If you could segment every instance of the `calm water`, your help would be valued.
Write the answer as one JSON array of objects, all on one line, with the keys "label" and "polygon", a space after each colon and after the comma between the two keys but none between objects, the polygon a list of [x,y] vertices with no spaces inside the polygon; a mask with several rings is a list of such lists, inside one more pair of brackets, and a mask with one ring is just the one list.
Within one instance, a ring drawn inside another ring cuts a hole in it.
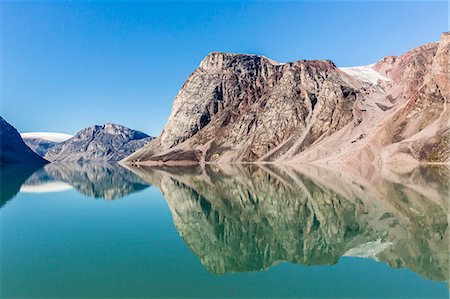
[{"label": "calm water", "polygon": [[70,297],[74,298],[125,297],[213,297],[270,298],[277,297],[308,298],[312,297],[371,298],[448,298],[449,260],[448,211],[449,169],[441,167],[419,168],[398,173],[385,170],[381,173],[367,167],[360,173],[307,166],[297,167],[216,166],[181,168],[140,168],[126,169],[116,165],[79,164],[51,164],[40,169],[2,168],[0,213],[1,235],[1,298]]}]

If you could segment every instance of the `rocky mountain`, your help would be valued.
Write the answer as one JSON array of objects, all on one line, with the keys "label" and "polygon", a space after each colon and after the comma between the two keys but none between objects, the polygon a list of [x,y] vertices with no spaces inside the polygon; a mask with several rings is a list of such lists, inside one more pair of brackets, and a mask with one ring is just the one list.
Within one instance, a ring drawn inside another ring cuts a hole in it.
[{"label": "rocky mountain", "polygon": [[267,165],[208,164],[203,166],[168,167],[144,166],[129,168],[160,189],[171,211],[175,226],[188,247],[199,259],[208,271],[217,274],[263,270],[283,262],[296,263],[306,265],[335,265],[342,256],[369,258],[385,263],[394,268],[407,268],[430,279],[441,281],[449,281],[449,239],[448,224],[449,168],[443,166],[419,167],[400,173],[387,170],[380,172],[373,167],[364,168],[364,173],[356,172],[351,168],[327,168],[296,164],[292,167],[271,164]]},{"label": "rocky mountain", "polygon": [[53,162],[58,161],[118,161],[129,155],[140,148],[153,139],[153,138],[142,132],[133,130],[117,124],[106,124],[101,126],[95,126],[84,129],[71,138],[52,147],[45,155],[45,159]]},{"label": "rocky mountain", "polygon": [[17,130],[7,122],[0,116],[0,160],[1,164],[17,163],[40,164],[44,164],[49,162],[42,158],[30,149],[24,142]]},{"label": "rocky mountain", "polygon": [[67,140],[73,137],[73,135],[59,133],[47,132],[29,132],[25,133],[21,133],[21,136],[27,146],[28,146],[36,153],[43,158],[47,152],[53,147],[59,143]]},{"label": "rocky mountain", "polygon": [[349,68],[338,68],[332,61],[304,60],[288,63],[278,63],[262,56],[211,52],[185,82],[175,99],[170,117],[161,135],[140,150],[125,159],[123,163],[148,164],[171,164],[209,162],[288,162],[370,164],[436,162],[448,162],[450,157],[448,139],[449,131],[449,55],[450,33],[444,33],[439,42],[418,47],[398,57],[390,56],[373,65]]}]

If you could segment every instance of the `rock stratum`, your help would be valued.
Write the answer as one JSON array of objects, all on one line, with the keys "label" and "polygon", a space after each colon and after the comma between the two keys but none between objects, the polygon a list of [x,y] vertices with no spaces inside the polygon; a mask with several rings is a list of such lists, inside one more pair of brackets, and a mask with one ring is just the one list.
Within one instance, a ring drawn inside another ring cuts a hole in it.
[{"label": "rock stratum", "polygon": [[343,256],[370,258],[383,262],[394,268],[407,268],[429,279],[448,282],[449,245],[448,216],[449,168],[441,165],[419,167],[400,173],[385,169],[381,172],[374,167],[367,167],[364,173],[357,172],[351,167],[339,169],[296,164],[292,167],[270,164],[262,165],[208,164],[204,165],[178,167],[154,166],[128,167],[149,183],[160,189],[171,211],[174,223],[185,243],[210,273],[221,274],[235,272],[260,271],[283,262],[296,263],[306,265],[334,265]]},{"label": "rock stratum", "polygon": [[44,158],[52,162],[66,161],[75,162],[91,161],[96,162],[119,161],[142,147],[154,138],[142,132],[133,130],[117,124],[106,124],[98,127],[98,125],[84,129],[71,138],[52,147],[46,152]]},{"label": "rock stratum", "polygon": [[263,56],[222,53],[215,52],[208,55],[188,78],[175,98],[171,114],[161,135],[122,161],[133,164],[171,164],[217,162],[278,162],[372,164],[449,162],[450,155],[449,144],[449,65],[450,33],[443,33],[439,42],[420,46],[400,56],[390,56],[369,67],[339,68],[331,61],[313,60],[303,60],[289,63],[277,63]]},{"label": "rock stratum", "polygon": [[14,164],[21,163],[41,165],[49,162],[44,159],[31,150],[24,142],[18,131],[1,117],[0,118],[0,161],[3,167],[4,164]]}]

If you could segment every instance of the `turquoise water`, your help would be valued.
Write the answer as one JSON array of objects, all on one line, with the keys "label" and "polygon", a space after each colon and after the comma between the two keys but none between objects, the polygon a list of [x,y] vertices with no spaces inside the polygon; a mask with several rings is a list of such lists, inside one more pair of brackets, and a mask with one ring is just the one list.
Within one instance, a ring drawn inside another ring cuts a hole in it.
[{"label": "turquoise water", "polygon": [[1,298],[127,298],[131,297],[278,298],[282,297],[301,298],[448,298],[448,169],[439,167],[415,169],[406,173],[383,175],[372,173],[364,175],[311,167],[302,168],[250,167],[144,168],[128,169],[112,165],[50,165],[38,170],[2,169],[2,205],[0,209],[1,239]]}]

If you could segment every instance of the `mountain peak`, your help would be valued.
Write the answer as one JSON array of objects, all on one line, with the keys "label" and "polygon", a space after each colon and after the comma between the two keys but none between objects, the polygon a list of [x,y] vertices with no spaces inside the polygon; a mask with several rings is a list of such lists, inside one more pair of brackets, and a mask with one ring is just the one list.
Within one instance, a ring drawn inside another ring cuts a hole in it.
[{"label": "mountain peak", "polygon": [[445,135],[448,130],[446,102],[444,93],[448,88],[448,47],[449,33],[444,33],[439,44],[431,43],[413,49],[400,56],[389,56],[374,65],[339,70],[331,60],[300,60],[282,65],[260,55],[213,52],[205,57],[198,68],[188,78],[175,98],[171,114],[161,136],[127,158],[124,162],[147,163],[258,162],[288,161],[334,163],[389,163],[397,161],[418,162],[426,161],[441,162],[450,159]]},{"label": "mountain peak", "polygon": [[119,161],[152,140],[154,138],[142,132],[130,129],[124,126],[112,123],[108,123],[101,125],[95,125],[80,131],[72,138],[56,145],[49,150],[45,155],[46,159],[52,161]]},{"label": "mountain peak", "polygon": [[204,58],[200,64],[199,68],[206,70],[224,70],[222,69],[233,67],[239,64],[245,65],[254,68],[258,64],[262,62],[267,63],[273,65],[283,65],[283,63],[280,63],[261,55],[253,54],[243,54],[223,52],[211,52]]}]

